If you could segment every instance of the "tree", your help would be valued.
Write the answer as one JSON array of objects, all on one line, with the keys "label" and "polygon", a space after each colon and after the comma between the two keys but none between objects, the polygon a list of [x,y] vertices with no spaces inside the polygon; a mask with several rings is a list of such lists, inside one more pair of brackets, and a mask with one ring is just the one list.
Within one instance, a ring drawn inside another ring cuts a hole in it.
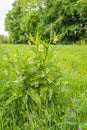
[{"label": "tree", "polygon": [[47,15],[43,15],[45,16],[44,21],[44,33],[47,39],[48,37],[48,40],[50,36],[50,32],[53,36],[54,34],[55,32],[57,36],[57,40],[67,42],[67,41],[70,42],[74,42],[81,39],[82,38],[86,38],[87,30],[87,1],[83,0],[61,0],[63,1],[59,0],[51,0],[47,1],[45,13]]},{"label": "tree", "polygon": [[9,32],[10,38],[10,42],[13,43],[20,43],[19,38],[21,33],[20,26],[22,14],[22,12],[19,0],[17,0],[13,3],[13,7],[12,10],[7,13],[5,21],[5,27],[8,32]]},{"label": "tree", "polygon": [[2,35],[0,35],[0,44],[4,44],[8,43],[8,39],[10,39],[6,36]]},{"label": "tree", "polygon": [[37,29],[37,25],[39,22],[39,13],[38,9],[39,9],[41,5],[40,0],[37,0],[36,2],[33,0],[32,1],[28,0],[15,0],[14,4],[13,2],[13,6],[12,10],[7,13],[5,21],[5,25],[6,29],[9,33],[10,37],[10,41],[13,43],[28,43],[29,39],[29,38],[25,36],[30,34],[35,35],[36,29],[37,31],[36,27]]},{"label": "tree", "polygon": [[49,40],[51,36],[51,39],[53,39],[52,42],[57,43],[59,42],[60,43],[61,41],[65,43],[75,42],[81,39],[86,39],[87,31],[87,1],[83,0],[42,0],[44,1],[38,0],[16,0],[14,1],[12,10],[8,12],[5,20],[6,30],[9,31],[11,42],[16,43],[28,43],[29,39],[27,36],[31,33],[34,37],[38,31],[38,34],[40,34],[42,39]]}]

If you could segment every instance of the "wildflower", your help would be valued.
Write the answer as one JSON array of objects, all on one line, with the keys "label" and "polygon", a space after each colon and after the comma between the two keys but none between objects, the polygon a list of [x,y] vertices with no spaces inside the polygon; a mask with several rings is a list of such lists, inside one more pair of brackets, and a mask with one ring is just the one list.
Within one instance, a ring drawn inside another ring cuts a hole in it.
[{"label": "wildflower", "polygon": [[13,60],[14,63],[17,62],[17,58],[14,57]]},{"label": "wildflower", "polygon": [[41,73],[41,78],[45,77],[45,74],[43,70]]},{"label": "wildflower", "polygon": [[73,110],[70,110],[70,113],[73,113]]},{"label": "wildflower", "polygon": [[65,119],[68,119],[68,115],[65,115]]},{"label": "wildflower", "polygon": [[65,86],[69,83],[66,81],[64,81],[63,84]]},{"label": "wildflower", "polygon": [[80,127],[76,130],[81,130]]},{"label": "wildflower", "polygon": [[50,69],[46,68],[46,73],[49,73],[49,70]]},{"label": "wildflower", "polygon": [[39,82],[37,80],[35,83],[35,87],[38,87],[39,86]]},{"label": "wildflower", "polygon": [[20,72],[21,71],[16,70],[16,74],[18,74],[19,76]]},{"label": "wildflower", "polygon": [[13,62],[17,62],[17,56],[16,53],[12,59]]},{"label": "wildflower", "polygon": [[31,82],[31,86],[34,86],[34,82]]},{"label": "wildflower", "polygon": [[17,58],[17,55],[15,53],[14,58]]},{"label": "wildflower", "polygon": [[58,40],[58,37],[56,35],[53,40],[53,43],[56,44]]},{"label": "wildflower", "polygon": [[41,43],[41,45],[39,45],[39,52],[44,52],[44,47]]},{"label": "wildflower", "polygon": [[70,113],[76,114],[77,115],[78,114],[77,110],[72,110],[71,108]]},{"label": "wildflower", "polygon": [[31,58],[28,59],[29,63],[29,64],[33,64],[33,59]]},{"label": "wildflower", "polygon": [[19,83],[19,80],[13,80],[15,81],[11,81],[14,83]]},{"label": "wildflower", "polygon": [[48,83],[52,83],[52,80],[50,79],[48,79]]},{"label": "wildflower", "polygon": [[60,82],[58,82],[57,81],[56,86],[60,86]]},{"label": "wildflower", "polygon": [[75,98],[73,96],[72,99],[71,98],[73,105],[75,102]]},{"label": "wildflower", "polygon": [[7,75],[8,75],[8,71],[6,70],[4,70],[4,74]]}]

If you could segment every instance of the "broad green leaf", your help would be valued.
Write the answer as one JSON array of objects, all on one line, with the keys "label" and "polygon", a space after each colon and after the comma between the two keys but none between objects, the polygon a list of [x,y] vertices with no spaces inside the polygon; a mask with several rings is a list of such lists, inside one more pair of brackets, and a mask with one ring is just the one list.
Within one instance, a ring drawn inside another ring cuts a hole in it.
[{"label": "broad green leaf", "polygon": [[53,89],[49,89],[49,100],[51,100],[53,95]]},{"label": "broad green leaf", "polygon": [[35,103],[39,106],[41,106],[41,100],[39,95],[34,89],[30,89],[28,92],[28,94]]},{"label": "broad green leaf", "polygon": [[49,87],[41,87],[40,89],[40,93],[43,94],[47,92],[48,88]]}]

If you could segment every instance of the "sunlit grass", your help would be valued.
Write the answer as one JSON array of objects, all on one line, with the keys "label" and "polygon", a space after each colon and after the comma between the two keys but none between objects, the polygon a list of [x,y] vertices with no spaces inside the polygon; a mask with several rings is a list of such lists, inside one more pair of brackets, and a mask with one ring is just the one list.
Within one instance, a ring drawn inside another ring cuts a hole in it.
[{"label": "sunlit grass", "polygon": [[[53,50],[53,59],[56,65],[57,63],[58,67],[59,65],[61,69],[64,74],[66,79],[69,80],[70,84],[73,88],[81,89],[85,89],[85,88],[87,84],[87,46],[85,45],[80,45],[82,46],[76,45],[69,45],[71,46],[67,45],[67,46],[62,45],[58,45],[56,46],[51,46],[51,47]],[[10,44],[6,45],[0,45],[0,62],[2,62],[6,55],[9,55],[12,59],[15,55],[19,55],[22,59],[27,57],[29,55],[33,56],[32,55],[31,48],[34,46],[22,45],[13,45]]]},{"label": "sunlit grass", "polygon": [[[86,130],[87,128],[86,122],[87,120],[86,116],[87,114],[86,106],[87,100],[86,96],[87,92],[87,46],[85,45],[80,46],[74,45],[70,45],[66,46],[60,45],[50,46],[50,53],[52,50],[52,54],[51,58],[54,63],[59,67],[62,73],[63,78],[64,82],[64,85],[62,89],[62,93],[59,93],[58,97],[58,104],[57,108],[54,108],[54,106],[51,106],[51,108],[48,107],[39,111],[39,113],[33,109],[31,108],[32,109],[31,113],[23,113],[23,120],[21,116],[19,118],[20,121],[18,125],[21,127],[17,127],[16,119],[19,114],[19,113],[15,114],[14,109],[17,109],[11,104],[16,101],[16,98],[21,99],[17,96],[21,97],[20,93],[21,93],[18,88],[21,86],[17,86],[19,81],[21,80],[20,77],[17,80],[17,76],[26,64],[24,61],[28,56],[33,56],[33,52],[30,50],[35,47],[34,46],[22,45],[13,45],[7,44],[9,45],[0,45],[0,129],[2,130],[6,129],[7,130],[11,129],[12,130],[27,130],[28,128],[31,130],[35,130],[40,129],[41,126],[41,130],[55,130],[59,128],[58,123],[60,120],[63,124],[63,128],[60,129],[62,130],[67,130],[68,127],[65,129],[64,127],[64,123],[67,124],[68,122],[68,117],[63,123],[65,117],[60,118],[62,114],[59,115],[59,120],[55,111],[55,109],[58,109],[58,114],[59,114],[61,110],[61,113],[68,111],[67,113],[72,123],[71,125],[73,124],[73,120],[78,123],[78,127],[79,126],[81,122],[81,128],[86,128],[81,130]],[[29,114],[29,119],[31,123],[29,127],[27,123],[23,124],[22,123],[24,122],[22,121],[27,122],[25,119],[25,114]],[[25,101],[20,100],[22,101],[21,102],[17,100],[18,105],[19,104],[18,108],[21,110],[25,109],[19,107],[25,107],[20,104],[20,103]],[[51,117],[53,114],[53,118],[53,122],[50,122]],[[77,113],[73,112],[69,112],[75,110],[79,112]],[[62,100],[64,104],[63,103],[61,107],[60,106]],[[51,110],[53,113],[52,112],[50,116],[49,114]],[[9,126],[6,126],[5,123],[9,124]],[[69,94],[68,99],[67,98],[67,94]],[[70,106],[70,101],[72,104],[72,106]],[[11,113],[11,118],[9,118],[9,117]],[[6,115],[8,117],[5,117],[5,113]],[[10,119],[12,120],[10,122],[9,119]],[[23,100],[25,100],[25,96]],[[6,122],[3,121],[5,120]],[[72,130],[70,129],[69,129],[68,130]]]}]

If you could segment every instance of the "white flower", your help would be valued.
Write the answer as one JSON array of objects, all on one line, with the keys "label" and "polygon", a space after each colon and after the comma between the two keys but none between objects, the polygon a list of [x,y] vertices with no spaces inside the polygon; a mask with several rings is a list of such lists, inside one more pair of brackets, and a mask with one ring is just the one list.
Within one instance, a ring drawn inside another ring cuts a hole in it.
[{"label": "white flower", "polygon": [[41,73],[41,78],[45,77],[45,74],[43,70]]},{"label": "white flower", "polygon": [[14,54],[14,58],[17,58],[17,56],[18,55]]},{"label": "white flower", "polygon": [[4,70],[4,74],[7,75],[8,75],[8,71],[6,70]]},{"label": "white flower", "polygon": [[16,74],[18,74],[19,76],[20,72],[21,71],[16,70]]},{"label": "white flower", "polygon": [[28,59],[29,63],[29,64],[33,64],[33,59],[31,58]]},{"label": "white flower", "polygon": [[33,82],[32,81],[31,86],[39,87],[37,86],[39,86],[39,82],[37,81]]},{"label": "white flower", "polygon": [[35,83],[35,87],[38,87],[39,86],[39,82],[37,80]]},{"label": "white flower", "polygon": [[65,86],[69,83],[66,81],[64,82],[63,83],[64,87]]},{"label": "white flower", "polygon": [[47,80],[49,81],[47,82],[52,83],[52,80],[50,79]]},{"label": "white flower", "polygon": [[14,63],[17,62],[17,58],[13,58],[13,61]]},{"label": "white flower", "polygon": [[49,70],[50,69],[46,68],[46,73],[49,73]]},{"label": "white flower", "polygon": [[58,40],[58,37],[56,35],[53,40],[53,43],[56,44]]},{"label": "white flower", "polygon": [[32,86],[35,84],[32,82],[31,85]]},{"label": "white flower", "polygon": [[41,43],[39,46],[39,52],[44,52],[44,47]]},{"label": "white flower", "polygon": [[15,81],[11,81],[14,83],[19,83],[19,80],[13,80]]}]

